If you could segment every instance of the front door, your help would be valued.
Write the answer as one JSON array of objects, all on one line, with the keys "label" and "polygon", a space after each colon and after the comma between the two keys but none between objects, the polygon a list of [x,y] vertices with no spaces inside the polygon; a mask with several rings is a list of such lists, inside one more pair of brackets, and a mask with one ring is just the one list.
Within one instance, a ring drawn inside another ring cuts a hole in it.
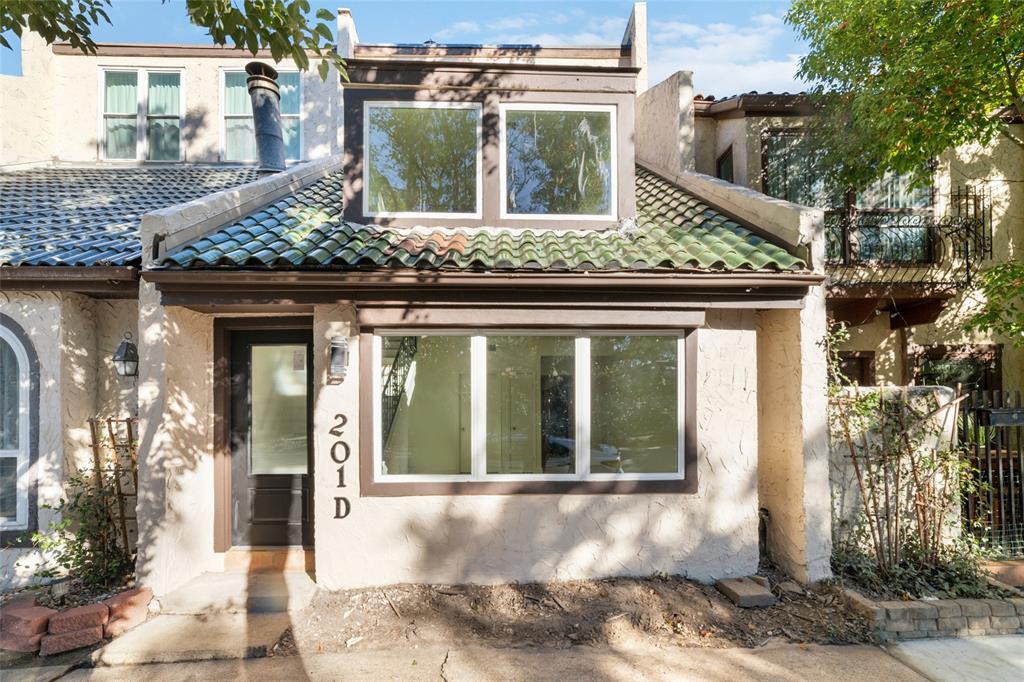
[{"label": "front door", "polygon": [[312,333],[308,330],[232,331],[230,340],[231,392],[231,417],[232,545],[237,546],[311,546],[312,526],[310,479],[311,467]]}]

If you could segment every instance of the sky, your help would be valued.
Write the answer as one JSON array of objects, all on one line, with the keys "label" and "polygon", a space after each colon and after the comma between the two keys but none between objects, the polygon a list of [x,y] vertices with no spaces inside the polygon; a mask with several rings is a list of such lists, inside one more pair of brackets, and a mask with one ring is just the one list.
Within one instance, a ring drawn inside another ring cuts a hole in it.
[{"label": "sky", "polygon": [[[680,69],[693,70],[695,91],[720,97],[755,90],[762,92],[799,91],[803,86],[794,76],[805,48],[782,19],[789,3],[780,1],[716,0],[648,0],[650,84],[655,84]],[[584,45],[619,44],[633,3],[621,0],[520,0],[516,2],[493,0],[338,0],[327,2],[312,1],[315,8],[347,6],[352,10],[360,42],[417,43],[429,40],[452,43],[522,43],[548,45]],[[96,42],[124,42],[201,44],[211,42],[202,30],[189,24],[182,0],[113,0],[112,26],[100,25],[95,31]],[[0,73],[17,72],[20,63],[17,55],[0,47]]]}]

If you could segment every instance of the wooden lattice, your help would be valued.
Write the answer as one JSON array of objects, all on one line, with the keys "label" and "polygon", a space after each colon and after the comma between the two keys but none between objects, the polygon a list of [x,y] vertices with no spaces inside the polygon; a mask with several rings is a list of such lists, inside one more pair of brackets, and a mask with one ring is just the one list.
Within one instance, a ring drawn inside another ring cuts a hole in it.
[{"label": "wooden lattice", "polygon": [[137,529],[137,519],[136,515],[138,487],[137,419],[95,418],[89,420],[93,454],[93,473],[97,487],[102,489],[105,477],[109,477],[113,484],[115,495],[107,506],[114,527],[118,530],[121,545],[131,556],[136,552]]}]

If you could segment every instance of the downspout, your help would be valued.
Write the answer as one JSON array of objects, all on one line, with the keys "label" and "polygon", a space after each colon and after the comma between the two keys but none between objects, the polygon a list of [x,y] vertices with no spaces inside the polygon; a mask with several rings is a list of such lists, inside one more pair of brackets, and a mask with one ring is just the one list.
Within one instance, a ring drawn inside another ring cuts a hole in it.
[{"label": "downspout", "polygon": [[257,147],[258,173],[261,177],[286,170],[285,149],[281,122],[280,105],[280,90],[276,81],[278,74],[274,67],[254,60],[246,65],[245,70],[248,75],[247,86],[251,99],[254,122],[254,129]]}]

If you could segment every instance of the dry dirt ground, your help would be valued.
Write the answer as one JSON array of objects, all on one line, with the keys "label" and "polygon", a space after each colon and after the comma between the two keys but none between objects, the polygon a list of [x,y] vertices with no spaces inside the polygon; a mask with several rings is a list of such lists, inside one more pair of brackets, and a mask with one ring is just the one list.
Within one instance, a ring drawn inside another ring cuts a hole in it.
[{"label": "dry dirt ground", "polygon": [[384,648],[400,644],[504,647],[596,645],[673,645],[687,647],[757,647],[772,642],[787,642],[833,644],[871,641],[869,624],[847,607],[836,587],[824,586],[801,593],[782,591],[773,580],[771,584],[780,601],[773,607],[738,609],[713,587],[675,577],[657,577],[496,586],[451,586],[404,585],[318,594],[306,610],[292,613],[292,626],[275,648],[274,655]]}]

